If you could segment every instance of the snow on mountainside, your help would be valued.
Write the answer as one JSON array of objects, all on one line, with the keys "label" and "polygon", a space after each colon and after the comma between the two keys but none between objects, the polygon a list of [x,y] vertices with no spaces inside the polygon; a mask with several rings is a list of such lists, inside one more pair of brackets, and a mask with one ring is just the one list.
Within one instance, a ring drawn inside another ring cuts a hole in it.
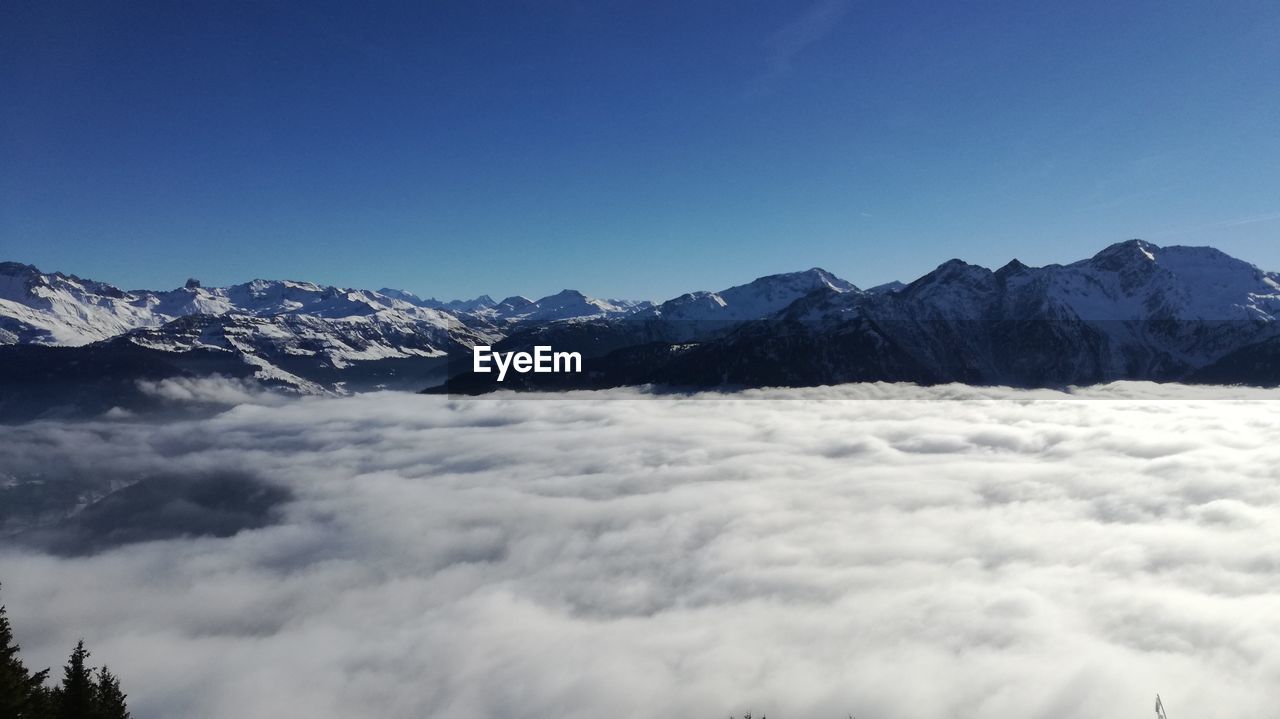
[{"label": "snow on mountainside", "polygon": [[1070,319],[1088,321],[1245,321],[1272,322],[1280,316],[1280,274],[1266,272],[1210,247],[1159,247],[1136,239],[1112,245],[1088,259],[1066,265],[1030,267],[1016,260],[995,271],[954,258],[906,286],[885,285],[864,293],[837,293],[805,306],[805,314],[791,316],[808,321],[845,320],[868,313],[885,317],[909,316],[917,319],[950,320],[1015,319]]},{"label": "snow on mountainside", "polygon": [[748,283],[717,292],[697,291],[673,299],[637,316],[641,318],[657,318],[669,321],[740,321],[766,318],[782,310],[801,298],[821,289],[837,293],[861,293],[855,286],[820,268],[813,268],[806,271],[765,276]]},{"label": "snow on mountainside", "polygon": [[605,362],[592,381],[603,383],[740,384],[798,384],[865,380],[994,383],[1045,386],[1124,379],[1180,380],[1198,372],[1217,381],[1247,372],[1240,381],[1269,381],[1268,358],[1280,354],[1280,277],[1208,247],[1165,247],[1133,239],[1110,246],[1085,261],[1033,268],[1015,260],[996,270],[953,259],[909,284],[889,283],[864,291],[820,268],[763,277],[718,292],[698,291],[659,304],[593,298],[569,289],[537,300],[519,296],[441,302],[398,290],[345,289],[306,282],[258,280],[222,288],[206,288],[194,279],[179,289],[123,291],[107,284],[15,263],[0,263],[0,345],[83,346],[84,354],[41,355],[37,348],[7,354],[50,384],[57,373],[40,374],[41,362],[57,360],[71,372],[101,356],[118,358],[117,380],[139,367],[152,374],[231,373],[310,392],[407,385],[447,371],[447,357],[460,356],[475,344],[493,344],[506,351],[543,343]]},{"label": "snow on mountainside", "polygon": [[492,307],[497,304],[489,295],[481,295],[471,300],[453,300],[443,301],[432,298],[423,299],[415,294],[407,291],[389,288],[378,289],[378,294],[405,301],[416,306],[460,312],[474,312]]},{"label": "snow on mountainside", "polygon": [[518,326],[572,320],[716,321],[733,323],[779,316],[831,323],[871,314],[877,317],[927,319],[1053,318],[1092,321],[1210,320],[1272,322],[1280,313],[1280,277],[1208,247],[1159,247],[1136,239],[1112,245],[1085,261],[1036,268],[1014,261],[996,271],[952,259],[908,285],[889,283],[864,291],[822,269],[772,275],[716,292],[698,291],[659,304],[591,298],[570,289],[536,300],[514,295],[496,303],[490,296],[444,302],[393,289],[374,291],[336,288],[307,282],[258,280],[222,288],[205,288],[192,279],[185,287],[167,291],[123,291],[111,285],[60,273],[43,273],[28,265],[0,262],[0,344],[83,345],[142,328],[154,328],[189,315],[274,317],[294,314],[328,321],[370,317],[369,323],[416,326],[434,331],[468,327],[491,336]]},{"label": "snow on mountainside", "polygon": [[[1127,379],[1184,380],[1205,367],[1218,367],[1201,375],[1220,381],[1238,366],[1248,370],[1235,381],[1266,383],[1272,375],[1262,365],[1280,340],[1280,278],[1211,248],[1161,247],[1133,239],[1110,246],[1086,261],[1034,268],[1015,260],[995,271],[954,259],[905,286],[892,283],[864,292],[819,270],[766,277],[725,291],[690,293],[643,312],[579,327],[549,326],[511,335],[499,346],[507,351],[545,343],[592,357],[593,377],[578,383],[560,378],[519,379],[530,388],[606,387],[621,384],[663,384],[698,387],[792,385],[861,381],[957,382],[1027,386],[1059,386]],[[461,378],[457,392],[488,391],[484,377]]]},{"label": "snow on mountainside", "polygon": [[245,314],[193,315],[177,319],[160,327],[134,330],[122,338],[140,347],[170,352],[187,352],[199,349],[228,351],[277,363],[283,359],[307,359],[328,367],[342,369],[355,362],[414,357],[442,357],[460,343],[471,344],[493,341],[494,336],[468,328],[456,321],[427,324],[399,313],[383,311],[374,314],[330,319],[304,314],[282,314],[271,316],[253,316]]},{"label": "snow on mountainside", "polygon": [[1060,268],[1052,267],[1053,285],[1051,291],[1059,302],[1071,308],[1081,319],[1119,319],[1150,318],[1184,320],[1243,320],[1274,321],[1280,313],[1280,275],[1266,272],[1213,248],[1177,246],[1162,248],[1137,239],[1111,246],[1089,259]]},{"label": "snow on mountainside", "polygon": [[581,321],[552,323],[526,322],[516,326],[498,348],[503,351],[540,345],[563,346],[582,353],[585,358],[601,356],[626,347],[647,344],[682,344],[707,341],[747,322],[769,318],[807,297],[819,293],[859,295],[861,291],[851,284],[818,267],[805,271],[765,276],[748,283],[716,292],[699,291],[682,295],[656,306],[645,303],[635,303],[629,312],[581,317]]},{"label": "snow on mountainside", "polygon": [[442,370],[447,354],[478,344],[493,344],[520,323],[618,316],[648,304],[594,299],[569,290],[535,302],[522,298],[508,298],[502,305],[485,296],[469,301],[424,300],[401,290],[371,291],[319,285],[310,282],[258,280],[226,287],[205,288],[195,279],[172,291],[125,291],[108,284],[59,273],[46,274],[27,264],[0,263],[0,345],[31,345],[83,347],[88,354],[133,357],[127,347],[180,360],[180,371],[247,373],[261,381],[307,393],[343,391],[343,385],[419,387],[424,378]]},{"label": "snow on mountainside", "polygon": [[[858,322],[874,322],[888,341],[909,352],[924,366],[935,367],[963,356],[973,376],[1002,376],[995,368],[1011,340],[1000,335],[1012,322],[1033,322],[1041,324],[1039,342],[1063,345],[1062,362],[1074,362],[1081,373],[1113,377],[1142,376],[1177,377],[1179,372],[1204,366],[1243,346],[1268,340],[1280,331],[1280,277],[1208,247],[1160,247],[1136,239],[1111,245],[1089,259],[1065,265],[1030,267],[1016,260],[995,271],[955,259],[894,292],[817,295],[790,307],[782,316],[811,325],[811,331],[829,331]],[[1072,356],[1071,343],[1090,346]]]},{"label": "snow on mountainside", "polygon": [[384,288],[378,293],[403,300],[417,306],[445,310],[459,314],[472,315],[507,324],[526,322],[544,322],[577,319],[594,319],[623,315],[649,307],[652,303],[641,301],[591,298],[579,292],[567,289],[535,301],[522,296],[510,296],[498,303],[486,294],[471,300],[440,301],[433,298],[423,299],[406,291]]},{"label": "snow on mountainside", "polygon": [[620,316],[648,308],[652,304],[646,301],[609,300],[592,298],[574,290],[567,289],[536,301],[520,302],[526,298],[509,298],[493,309],[492,316],[507,322],[548,322],[565,320],[594,319]]},{"label": "snow on mountainside", "polygon": [[504,299],[493,307],[495,314],[501,316],[511,316],[520,309],[532,304],[534,300],[518,295],[514,295]]},{"label": "snow on mountainside", "polygon": [[[650,305],[631,301],[599,300],[569,290],[535,301],[517,296],[496,304],[488,295],[465,301],[425,300],[405,291],[385,289],[378,292],[318,285],[311,282],[260,280],[219,288],[206,288],[193,279],[182,288],[166,291],[123,291],[114,286],[60,273],[43,273],[30,265],[0,262],[0,344],[39,344],[59,346],[78,346],[107,339],[145,328],[159,328],[179,318],[195,315],[271,318],[293,316],[332,321],[338,335],[354,324],[389,328],[416,328],[424,332],[455,331],[467,326],[483,334],[513,323],[622,315]],[[349,358],[397,352],[390,349],[385,352],[346,350],[337,352]]]},{"label": "snow on mountainside", "polygon": [[136,327],[160,324],[165,318],[156,316],[145,296],[124,292],[110,285],[59,273],[43,274],[33,266],[4,261],[0,266],[0,344],[28,343],[58,345],[81,345],[115,336]]}]

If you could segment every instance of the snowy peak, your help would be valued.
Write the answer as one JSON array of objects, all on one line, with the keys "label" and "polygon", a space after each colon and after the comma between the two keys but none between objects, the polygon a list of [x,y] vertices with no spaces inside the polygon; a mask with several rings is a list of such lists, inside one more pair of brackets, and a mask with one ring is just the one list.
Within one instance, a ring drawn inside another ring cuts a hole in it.
[{"label": "snowy peak", "polygon": [[[1054,383],[1130,378],[1179,379],[1241,351],[1250,367],[1267,367],[1251,350],[1280,338],[1280,277],[1209,247],[1164,247],[1130,239],[1073,264],[1031,267],[1015,259],[994,271],[955,258],[909,284],[889,283],[866,292],[820,268],[765,276],[724,290],[691,292],[660,304],[596,298],[568,289],[534,300],[516,295],[495,303],[490,296],[444,302],[393,289],[370,291],[289,280],[257,280],[227,287],[206,287],[195,279],[168,291],[131,290],[13,262],[0,263],[0,344],[88,345],[72,354],[83,367],[114,351],[161,353],[184,371],[250,371],[261,380],[317,391],[422,381],[424,371],[442,372],[448,355],[478,344],[520,343],[531,337],[607,357],[635,349],[664,343],[684,349],[660,355],[693,364],[677,373],[648,374],[652,367],[631,365],[625,381],[689,379],[728,383],[723,367],[739,367],[742,383],[877,380]],[[648,363],[655,355],[646,351],[633,355]]]},{"label": "snowy peak", "polygon": [[0,344],[22,343],[77,346],[112,337],[135,327],[159,323],[150,310],[145,295],[125,292],[114,286],[60,273],[43,274],[34,266],[6,261],[0,264]]},{"label": "snowy peak", "polygon": [[988,268],[972,264],[959,259],[951,259],[939,265],[936,269],[913,284],[920,284],[944,282],[984,282],[994,273]]},{"label": "snowy peak", "polygon": [[416,306],[462,313],[479,311],[493,307],[497,303],[488,295],[481,295],[471,300],[451,300],[443,301],[433,298],[423,299],[414,294],[406,291],[384,288],[377,293],[405,301]]},{"label": "snowy peak", "polygon": [[1096,254],[1091,258],[1075,265],[1087,264],[1100,270],[1109,271],[1121,271],[1138,267],[1144,267],[1157,260],[1153,252],[1161,248],[1139,239],[1132,239],[1111,245]]},{"label": "snowy peak", "polygon": [[398,289],[384,287],[376,291],[384,296],[403,301],[416,306],[423,306],[424,300],[412,292]]},{"label": "snowy peak", "polygon": [[19,283],[23,285],[40,274],[39,270],[31,265],[15,262],[0,262],[0,284],[0,298],[12,299],[4,288],[12,284],[17,287]]},{"label": "snowy peak", "polygon": [[[838,293],[859,291],[854,285],[821,268],[814,267],[804,271],[771,275],[759,278],[745,286],[754,288],[758,291],[779,293],[794,292],[804,294],[821,289],[827,289]],[[740,288],[732,288],[720,294],[728,293]]]},{"label": "snowy peak", "polygon": [[1131,240],[1110,246],[1090,259],[1060,268],[1058,281],[1064,302],[1076,309],[1083,318],[1120,318],[1153,317],[1180,320],[1247,320],[1272,321],[1280,316],[1280,277],[1211,247],[1159,246],[1140,240]]},{"label": "snowy peak", "polygon": [[900,291],[888,296],[926,308],[929,316],[974,318],[983,314],[984,306],[996,298],[998,290],[996,275],[990,269],[952,258],[940,265],[933,271],[912,282]]},{"label": "snowy peak", "polygon": [[653,311],[654,316],[669,320],[686,321],[742,321],[765,318],[777,314],[801,298],[819,291],[838,294],[862,292],[852,284],[820,268],[812,268],[804,271],[765,276],[743,285],[736,286],[717,292],[696,292],[686,294],[663,303]]},{"label": "snowy peak", "polygon": [[129,294],[110,284],[83,279],[77,276],[57,272],[45,274],[34,266],[13,262],[0,263],[0,299],[25,303],[38,303],[41,299],[48,300],[59,294],[75,297],[86,302],[96,302],[131,299]]},{"label": "snowy peak", "polygon": [[[470,332],[498,338],[533,323],[620,319],[686,323],[690,340],[738,323],[787,315],[834,325],[867,316],[906,321],[965,320],[999,318],[1129,322],[1203,320],[1249,321],[1271,324],[1280,316],[1280,277],[1209,247],[1161,247],[1140,239],[1113,244],[1087,259],[1067,265],[1031,267],[1015,259],[994,271],[955,258],[909,284],[890,283],[865,291],[821,268],[770,275],[728,289],[687,293],[654,307],[651,303],[597,298],[569,289],[535,300],[516,295],[496,302],[486,294],[471,300],[440,301],[389,288],[374,291],[342,288],[301,281],[260,279],[227,287],[207,287],[193,278],[177,289],[124,291],[112,285],[61,273],[44,273],[29,264],[0,262],[0,344],[84,345],[142,328],[158,328],[178,318],[191,316],[310,317],[296,326],[308,332],[325,323],[365,322],[424,331]],[[250,325],[267,333],[273,323]]]},{"label": "snowy peak", "polygon": [[456,311],[467,312],[471,312],[492,307],[497,303],[488,294],[483,294],[471,300],[454,300],[444,303],[444,308]]},{"label": "snowy peak", "polygon": [[533,302],[519,296],[506,299],[496,307],[498,318],[514,322],[548,322],[568,320],[604,318],[625,315],[647,305],[643,303],[600,299],[589,297],[576,290],[566,289]]},{"label": "snowy peak", "polygon": [[0,262],[0,344],[36,344],[78,346],[115,337],[136,329],[159,327],[175,319],[195,315],[221,316],[230,314],[269,317],[291,314],[327,319],[388,316],[398,321],[440,327],[459,324],[451,312],[424,307],[382,293],[325,286],[303,281],[259,279],[225,288],[207,288],[193,278],[177,289],[165,291],[123,291],[112,285],[60,273],[43,273],[29,264]]},{"label": "snowy peak", "polygon": [[228,298],[237,310],[257,315],[266,315],[298,311],[333,299],[342,292],[336,287],[323,287],[312,283],[285,280],[277,281],[256,279],[250,282],[231,286],[216,293]]},{"label": "snowy peak", "polygon": [[495,309],[501,312],[509,312],[524,307],[533,303],[532,299],[520,295],[516,295],[505,298],[495,306]]}]

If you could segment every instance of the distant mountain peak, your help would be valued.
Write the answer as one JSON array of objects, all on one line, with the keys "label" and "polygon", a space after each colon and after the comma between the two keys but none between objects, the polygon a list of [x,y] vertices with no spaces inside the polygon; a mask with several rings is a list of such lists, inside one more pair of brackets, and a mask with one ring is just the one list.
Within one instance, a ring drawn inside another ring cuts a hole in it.
[{"label": "distant mountain peak", "polygon": [[870,294],[890,294],[904,289],[907,285],[900,281],[895,280],[871,287],[866,291]]},{"label": "distant mountain peak", "polygon": [[1031,268],[1019,260],[1014,258],[996,271],[996,274],[1003,276],[1020,272]]},{"label": "distant mountain peak", "polygon": [[512,309],[524,306],[532,303],[534,301],[527,297],[519,295],[515,295],[504,298],[501,302],[497,303],[497,306],[501,307],[512,308]]},{"label": "distant mountain peak", "polygon": [[1163,248],[1139,239],[1131,239],[1122,242],[1116,243],[1105,248],[1086,261],[1098,267],[1105,269],[1117,269],[1135,263],[1151,263],[1156,261],[1156,254]]},{"label": "distant mountain peak", "polygon": [[958,258],[952,258],[940,264],[936,269],[938,271],[947,271],[966,270],[972,268],[988,269],[974,264],[970,263]]},{"label": "distant mountain peak", "polygon": [[485,294],[470,300],[452,300],[442,301],[433,297],[424,299],[409,291],[385,287],[378,290],[377,294],[405,302],[420,307],[446,310],[454,312],[472,312],[492,307],[496,304],[490,296]]},{"label": "distant mountain peak", "polygon": [[838,292],[857,291],[858,288],[849,282],[820,267],[813,267],[807,270],[763,276],[758,278],[748,285],[767,285],[787,283],[795,283],[800,286],[805,286],[815,289],[826,287]]},{"label": "distant mountain peak", "polygon": [[0,275],[14,276],[40,274],[40,271],[33,265],[10,261],[0,262]]},{"label": "distant mountain peak", "polygon": [[[1280,277],[1210,247],[1161,246],[1129,239],[1073,264],[1030,267],[1015,258],[996,271],[953,258],[907,286],[895,281],[863,291],[820,267],[762,277],[724,290],[687,293],[661,304],[596,298],[569,288],[535,301],[517,294],[495,304],[490,296],[443,302],[388,288],[375,292],[287,280],[257,280],[227,287],[206,288],[193,278],[177,290],[124,292],[114,286],[15,262],[0,262],[0,345],[87,345],[76,361],[135,346],[181,362],[185,352],[204,352],[224,371],[248,372],[265,381],[283,381],[307,390],[313,381],[342,392],[347,381],[381,382],[404,369],[403,362],[441,362],[446,354],[480,344],[550,338],[602,353],[659,343],[706,347],[681,374],[651,374],[643,365],[625,381],[702,377],[729,383],[724,367],[740,368],[742,383],[832,382],[854,379],[1043,383],[1090,382],[1116,377],[1174,379],[1262,341],[1280,342]],[[1246,354],[1239,362],[1256,364],[1269,356]]]},{"label": "distant mountain peak", "polygon": [[984,284],[989,281],[994,274],[990,269],[958,259],[953,258],[939,265],[936,269],[908,285],[908,289],[914,290],[924,287],[953,284]]},{"label": "distant mountain peak", "polygon": [[386,296],[416,304],[420,303],[423,299],[414,293],[404,290],[384,287],[377,290],[378,293]]}]

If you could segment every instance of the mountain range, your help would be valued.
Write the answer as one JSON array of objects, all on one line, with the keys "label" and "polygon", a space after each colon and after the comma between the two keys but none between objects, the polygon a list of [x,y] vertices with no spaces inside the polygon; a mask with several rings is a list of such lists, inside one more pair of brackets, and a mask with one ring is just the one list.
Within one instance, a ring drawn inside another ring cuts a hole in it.
[{"label": "mountain range", "polygon": [[[139,382],[220,374],[300,393],[325,394],[388,388],[477,393],[495,389],[562,389],[644,384],[697,388],[819,384],[853,381],[959,382],[1024,386],[1065,386],[1125,379],[1270,385],[1280,382],[1280,277],[1210,247],[1165,247],[1130,239],[1073,264],[1031,267],[1015,260],[995,270],[952,259],[909,284],[894,282],[864,290],[820,268],[774,275],[719,291],[696,291],[662,302],[598,299],[569,289],[534,301],[520,296],[441,301],[394,289],[346,289],[296,281],[259,280],[212,289],[193,279],[173,291],[132,290],[13,262],[0,263],[0,418],[101,411],[140,403]],[[470,347],[479,343],[505,351],[543,345],[584,354],[587,371],[580,375],[521,375],[496,386],[491,376],[469,373]]]}]

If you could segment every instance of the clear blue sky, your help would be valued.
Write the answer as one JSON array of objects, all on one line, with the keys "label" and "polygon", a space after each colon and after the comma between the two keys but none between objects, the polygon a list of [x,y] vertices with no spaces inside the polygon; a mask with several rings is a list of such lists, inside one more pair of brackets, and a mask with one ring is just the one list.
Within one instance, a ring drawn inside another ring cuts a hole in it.
[{"label": "clear blue sky", "polygon": [[396,286],[428,295],[545,294],[568,286],[599,295],[663,299],[691,289],[716,289],[772,272],[822,266],[860,285],[917,277],[951,256],[996,266],[1015,256],[1032,265],[1079,259],[1114,241],[1138,236],[1160,244],[1210,244],[1272,270],[1280,268],[1280,5],[1274,2],[1025,2],[850,1],[512,2],[144,2],[8,0],[0,15],[0,256],[135,287],[173,287],[193,274],[211,285],[280,276],[360,287]]}]

